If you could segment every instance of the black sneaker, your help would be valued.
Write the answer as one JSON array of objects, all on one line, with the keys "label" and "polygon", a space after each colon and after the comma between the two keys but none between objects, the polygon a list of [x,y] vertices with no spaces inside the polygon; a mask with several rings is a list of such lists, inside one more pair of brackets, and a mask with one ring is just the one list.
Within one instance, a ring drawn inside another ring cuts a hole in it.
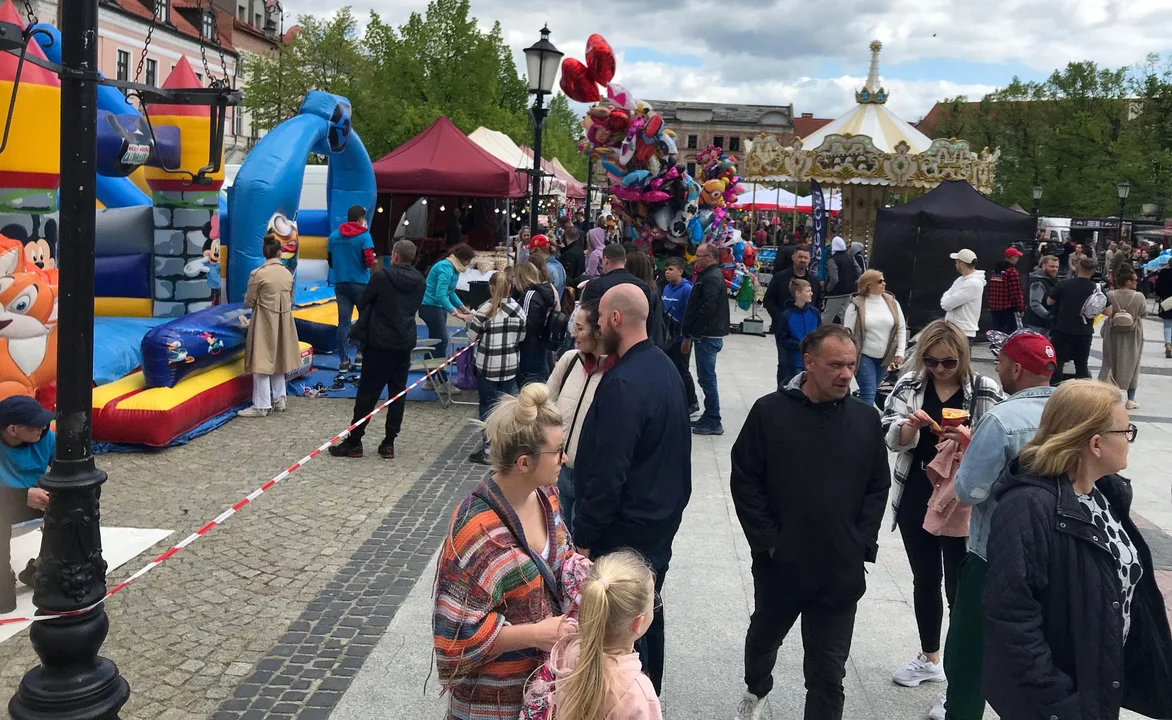
[{"label": "black sneaker", "polygon": [[694,415],[701,412],[701,408],[698,402],[693,402],[689,407],[689,414]]},{"label": "black sneaker", "polygon": [[394,440],[388,439],[384,439],[382,443],[379,446],[377,451],[379,456],[384,459],[390,460],[395,458]]},{"label": "black sneaker", "polygon": [[29,560],[25,569],[20,572],[17,577],[21,583],[35,590],[35,576],[37,568],[36,561],[34,560]]},{"label": "black sneaker", "polygon": [[724,431],[722,425],[709,423],[697,423],[692,426],[691,433],[697,435],[723,435]]},{"label": "black sneaker", "polygon": [[472,463],[483,465],[491,465],[491,462],[484,449],[482,448],[476,451],[469,456],[468,461]]},{"label": "black sneaker", "polygon": [[363,364],[363,352],[358,352],[355,359],[351,365],[356,369],[360,369]]},{"label": "black sneaker", "polygon": [[339,373],[345,373],[351,371],[352,367],[353,367],[351,363],[347,358],[339,362]]},{"label": "black sneaker", "polygon": [[354,441],[347,439],[342,442],[329,448],[328,451],[333,457],[355,458],[359,458],[363,457],[363,449],[361,441]]}]

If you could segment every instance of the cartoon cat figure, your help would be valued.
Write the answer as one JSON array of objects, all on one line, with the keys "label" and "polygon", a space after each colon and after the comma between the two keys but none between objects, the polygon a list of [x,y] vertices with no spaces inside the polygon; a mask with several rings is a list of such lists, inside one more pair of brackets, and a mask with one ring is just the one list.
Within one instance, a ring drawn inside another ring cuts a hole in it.
[{"label": "cartoon cat figure", "polygon": [[35,272],[18,272],[0,277],[0,398],[18,394],[34,396],[37,389],[48,386],[56,380],[57,368],[57,322],[58,308],[57,291],[42,274]]}]

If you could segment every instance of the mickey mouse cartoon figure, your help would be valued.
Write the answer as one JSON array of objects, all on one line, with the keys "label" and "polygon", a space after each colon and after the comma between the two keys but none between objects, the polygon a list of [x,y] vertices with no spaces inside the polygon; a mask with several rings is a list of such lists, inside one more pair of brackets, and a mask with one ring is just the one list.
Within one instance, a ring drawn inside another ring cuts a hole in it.
[{"label": "mickey mouse cartoon figure", "polygon": [[191,261],[184,267],[184,274],[189,277],[195,277],[206,272],[208,285],[212,296],[212,305],[219,305],[222,301],[222,282],[220,270],[221,245],[219,231],[219,214],[214,212],[210,221],[204,224],[202,231],[205,238],[201,257]]},{"label": "mickey mouse cartoon figure", "polygon": [[45,220],[43,234],[41,230],[41,215],[31,215],[31,231],[21,224],[11,224],[4,226],[0,233],[10,238],[23,242],[25,259],[29,270],[38,272],[53,284],[57,282],[57,268],[55,254],[57,242],[57,221],[51,218]]}]

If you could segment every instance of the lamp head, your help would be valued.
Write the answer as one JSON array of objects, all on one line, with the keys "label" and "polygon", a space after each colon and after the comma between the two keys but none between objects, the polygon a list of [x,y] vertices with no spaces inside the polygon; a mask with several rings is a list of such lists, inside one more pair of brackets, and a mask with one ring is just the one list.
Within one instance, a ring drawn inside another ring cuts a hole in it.
[{"label": "lamp head", "polygon": [[550,32],[547,25],[541,30],[541,38],[538,42],[524,50],[527,67],[527,79],[530,94],[549,94],[552,90],[564,53],[560,52],[549,40]]}]

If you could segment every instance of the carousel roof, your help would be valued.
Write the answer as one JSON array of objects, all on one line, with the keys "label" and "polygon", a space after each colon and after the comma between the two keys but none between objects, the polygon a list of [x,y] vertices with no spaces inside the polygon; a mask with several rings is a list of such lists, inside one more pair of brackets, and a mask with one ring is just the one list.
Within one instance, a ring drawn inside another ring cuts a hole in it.
[{"label": "carousel roof", "polygon": [[906,143],[912,153],[917,154],[928,150],[932,143],[931,139],[896,115],[886,107],[887,91],[879,85],[878,70],[878,56],[883,44],[875,40],[870,47],[872,54],[871,67],[867,82],[863,89],[856,94],[857,105],[849,112],[806,137],[801,138],[803,147],[810,149],[817,148],[831,135],[865,135],[870,137],[876,149],[886,153],[894,153],[901,142]]}]

